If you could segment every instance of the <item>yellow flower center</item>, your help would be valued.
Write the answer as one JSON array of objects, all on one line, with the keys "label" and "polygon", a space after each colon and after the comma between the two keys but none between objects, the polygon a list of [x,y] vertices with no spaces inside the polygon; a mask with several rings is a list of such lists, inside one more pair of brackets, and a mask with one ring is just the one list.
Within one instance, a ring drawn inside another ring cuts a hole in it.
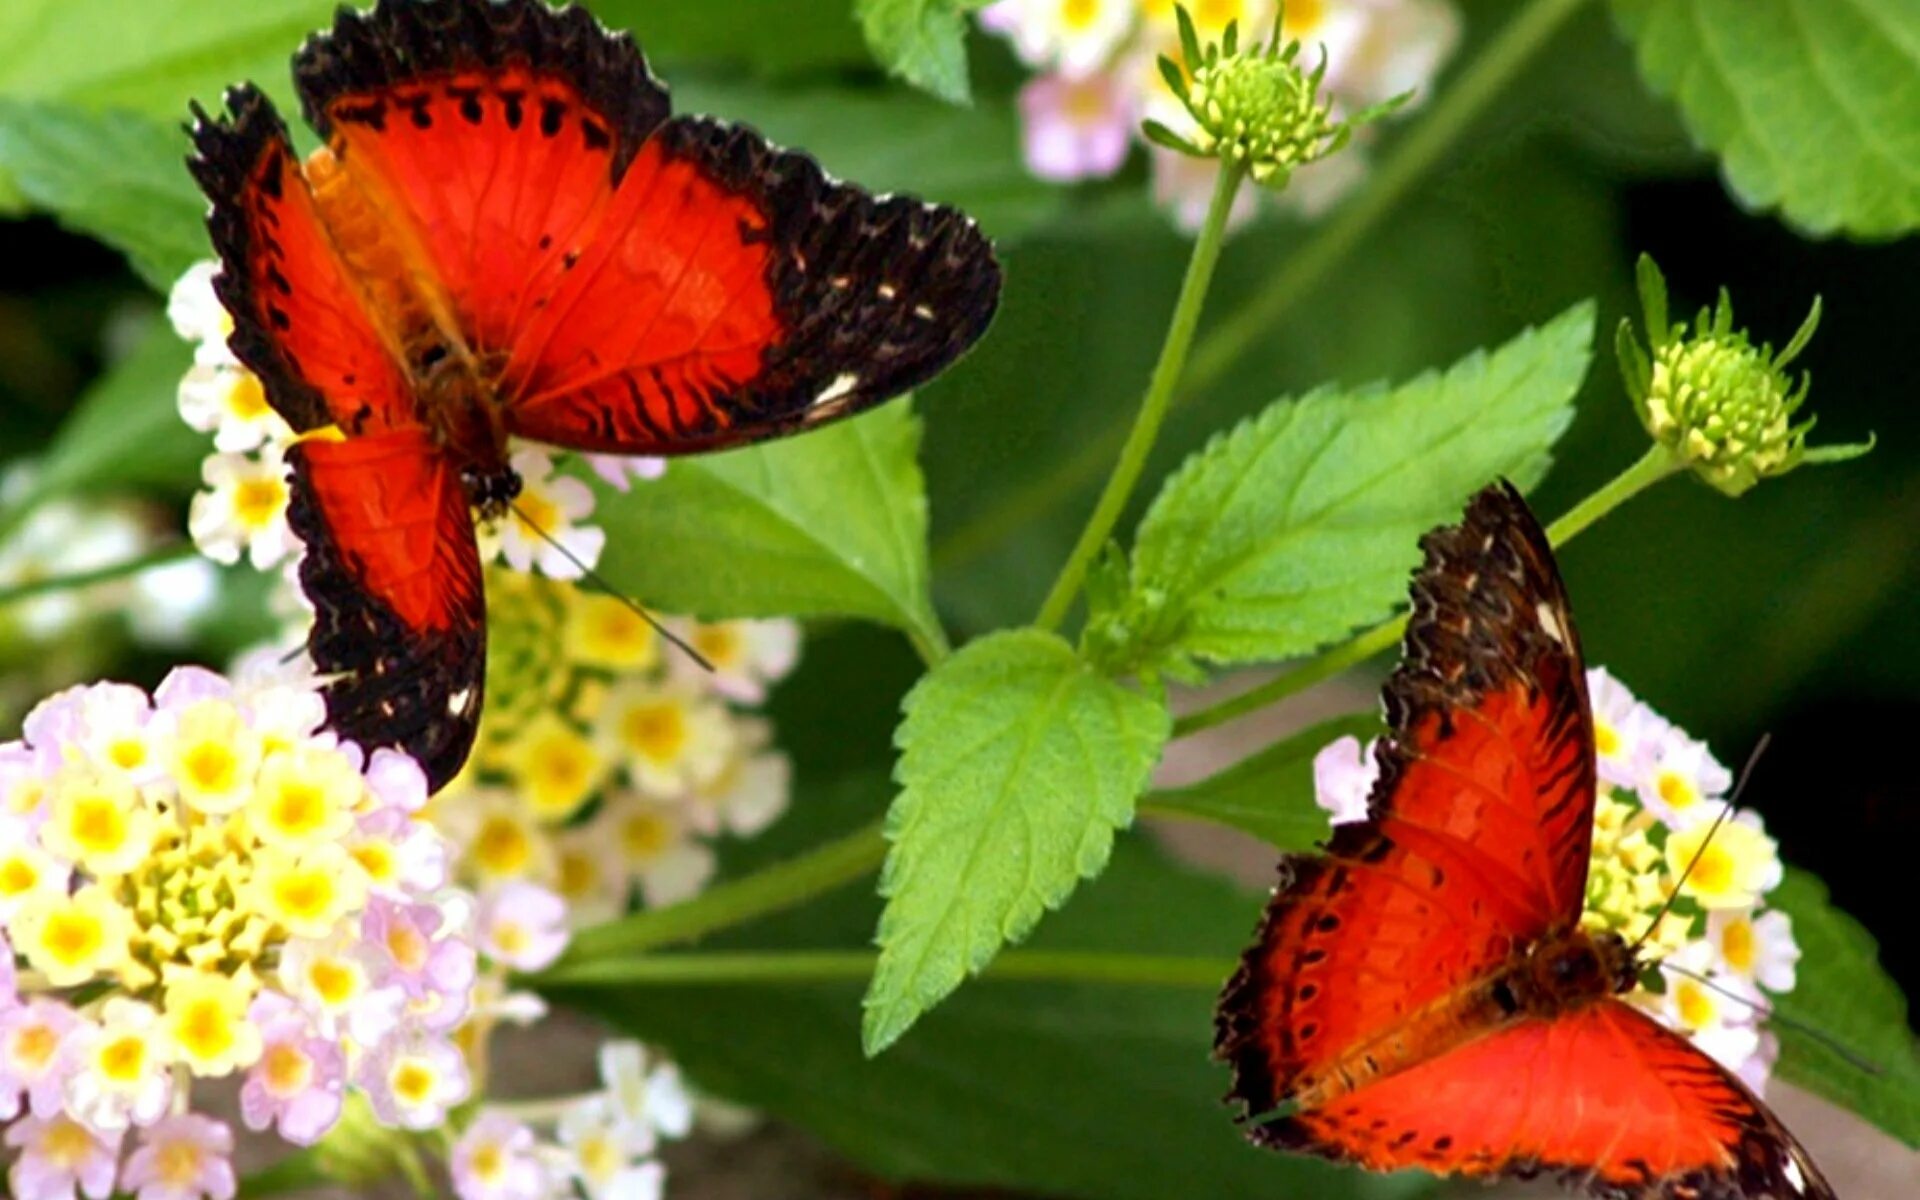
[{"label": "yellow flower center", "polygon": [[26,894],[37,888],[41,879],[41,873],[35,864],[26,858],[17,855],[0,863],[0,895],[11,898]]},{"label": "yellow flower center", "polygon": [[214,997],[202,997],[187,1002],[184,1011],[178,1014],[173,1025],[173,1032],[183,1051],[191,1058],[203,1061],[219,1060],[232,1049],[236,1036],[233,1020],[223,1005]]},{"label": "yellow flower center", "polygon": [[158,1173],[163,1180],[176,1188],[186,1188],[199,1178],[202,1168],[202,1153],[199,1147],[189,1142],[176,1139],[163,1144],[157,1155]]},{"label": "yellow flower center", "polygon": [[58,1116],[43,1132],[39,1147],[40,1154],[57,1166],[70,1169],[78,1166],[90,1156],[94,1148],[94,1140],[84,1127],[64,1116]]},{"label": "yellow flower center", "polygon": [[1744,973],[1752,972],[1756,957],[1756,946],[1752,924],[1742,918],[1731,922],[1723,929],[1721,937],[1721,952],[1727,964],[1735,970]]},{"label": "yellow flower center", "polygon": [[288,782],[281,786],[270,807],[269,820],[285,835],[291,838],[312,836],[326,826],[331,809],[318,789],[304,782]]},{"label": "yellow flower center", "polygon": [[93,961],[104,947],[104,931],[99,920],[91,913],[66,909],[52,913],[47,919],[38,942],[51,957],[63,966],[79,967]]},{"label": "yellow flower center", "polygon": [[623,1157],[611,1139],[602,1134],[596,1133],[587,1136],[578,1144],[577,1154],[584,1176],[588,1179],[598,1181],[609,1179],[621,1168]]},{"label": "yellow flower center", "polygon": [[84,854],[111,854],[120,849],[128,837],[130,824],[127,814],[106,797],[87,797],[74,802],[68,822],[68,834]]},{"label": "yellow flower center", "polygon": [[243,480],[237,484],[233,498],[234,513],[241,523],[250,530],[261,530],[272,524],[286,506],[287,490],[285,482],[275,479],[260,478]]},{"label": "yellow flower center", "polygon": [[1594,726],[1594,736],[1596,752],[1600,758],[1609,758],[1615,756],[1621,748],[1621,740],[1619,734],[1610,724],[1596,720]]},{"label": "yellow flower center", "polygon": [[658,813],[647,811],[630,814],[620,825],[622,842],[631,857],[638,860],[651,859],[672,842],[673,829]]},{"label": "yellow flower center", "polygon": [[110,1080],[123,1084],[135,1082],[143,1076],[147,1059],[146,1041],[137,1034],[128,1034],[108,1041],[101,1049],[98,1056],[99,1069]]},{"label": "yellow flower center", "polygon": [[486,1143],[479,1147],[470,1157],[470,1167],[473,1174],[482,1181],[492,1183],[499,1181],[504,1174],[506,1163],[506,1156],[497,1143]]},{"label": "yellow flower center", "polygon": [[473,853],[482,869],[494,875],[514,875],[524,870],[532,855],[533,847],[524,827],[506,816],[494,816],[484,822],[474,843]]},{"label": "yellow flower center", "polygon": [[389,928],[386,941],[388,950],[397,965],[408,972],[416,972],[422,968],[428,959],[429,943],[413,926],[403,923],[396,923]]},{"label": "yellow flower center", "polygon": [[395,1096],[407,1104],[416,1106],[424,1104],[431,1099],[434,1090],[435,1076],[430,1066],[416,1059],[402,1059],[393,1069],[390,1082]]},{"label": "yellow flower center", "polygon": [[391,845],[385,841],[370,840],[357,844],[351,851],[352,856],[361,866],[374,883],[387,883],[397,875],[397,859]]},{"label": "yellow flower center", "polygon": [[631,710],[623,723],[623,734],[628,745],[637,753],[655,762],[670,762],[678,757],[689,739],[688,723],[682,709],[677,703],[642,703]]},{"label": "yellow flower center", "polygon": [[527,930],[522,924],[509,920],[502,920],[496,924],[493,933],[494,940],[499,949],[509,955],[518,955],[526,949],[530,940]]},{"label": "yellow flower center", "polygon": [[268,1090],[276,1096],[284,1097],[298,1094],[307,1090],[313,1075],[313,1062],[309,1056],[296,1047],[280,1042],[267,1050],[261,1068]]},{"label": "yellow flower center", "polygon": [[[1291,38],[1301,38],[1317,29],[1325,18],[1325,0],[1287,0],[1283,23],[1285,35]],[[1243,43],[1248,32],[1259,32],[1242,30]]]},{"label": "yellow flower center", "polygon": [[731,623],[699,626],[693,637],[694,646],[717,668],[723,670],[738,663],[744,656],[746,640],[739,627]]},{"label": "yellow flower center", "polygon": [[318,959],[309,964],[308,980],[314,991],[327,1006],[335,1008],[342,1006],[357,993],[358,974],[351,967],[336,960]]},{"label": "yellow flower center", "polygon": [[9,1055],[17,1065],[36,1072],[45,1068],[59,1050],[59,1036],[51,1026],[44,1024],[36,1024],[23,1027],[13,1037]]},{"label": "yellow flower center", "polygon": [[283,911],[291,915],[307,918],[317,918],[325,914],[331,906],[334,894],[331,882],[324,874],[316,871],[290,872],[277,882],[274,891],[275,899]]},{"label": "yellow flower center", "polygon": [[515,501],[513,509],[514,519],[524,533],[531,539],[541,539],[541,534],[554,535],[560,532],[563,521],[561,510],[549,497],[536,489],[528,488]]},{"label": "yellow flower center", "polygon": [[214,741],[203,741],[189,748],[181,758],[180,767],[186,776],[186,783],[199,791],[220,794],[230,792],[237,783],[238,759],[226,746]]},{"label": "yellow flower center", "polygon": [[1099,0],[1063,0],[1060,11],[1061,23],[1067,28],[1076,32],[1083,32],[1092,25],[1099,13]]},{"label": "yellow flower center", "polygon": [[16,815],[24,815],[35,811],[41,807],[48,793],[48,784],[44,779],[28,778],[17,783],[7,796],[7,808]]},{"label": "yellow flower center", "polygon": [[558,857],[558,890],[565,897],[570,899],[589,896],[598,889],[601,879],[601,871],[592,856],[575,850],[561,851]]},{"label": "yellow flower center", "polygon": [[264,417],[269,410],[263,387],[258,378],[249,371],[237,375],[227,392],[226,402],[229,413],[238,419],[250,421]]},{"label": "yellow flower center", "polygon": [[1673,772],[1661,772],[1657,781],[1657,790],[1663,801],[1676,811],[1683,811],[1690,808],[1700,800],[1699,794],[1685,777]]},{"label": "yellow flower center", "polygon": [[1688,877],[1689,888],[1694,891],[1710,895],[1723,893],[1732,890],[1736,866],[1733,856],[1717,843],[1708,843],[1699,853],[1692,870]]},{"label": "yellow flower center", "polygon": [[1703,988],[1690,980],[1681,980],[1674,984],[1676,991],[1675,1000],[1677,1013],[1682,1024],[1689,1029],[1699,1030],[1712,1023],[1716,1015],[1716,1008],[1711,998]]},{"label": "yellow flower center", "polygon": [[131,771],[145,764],[147,757],[147,748],[145,742],[139,738],[130,736],[117,739],[111,743],[107,749],[107,759],[117,768],[124,771]]}]

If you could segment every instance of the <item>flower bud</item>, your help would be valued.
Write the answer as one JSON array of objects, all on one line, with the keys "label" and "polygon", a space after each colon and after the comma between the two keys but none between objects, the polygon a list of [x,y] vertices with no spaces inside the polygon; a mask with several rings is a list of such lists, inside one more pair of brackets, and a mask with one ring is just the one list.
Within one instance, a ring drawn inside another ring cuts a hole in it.
[{"label": "flower bud", "polygon": [[1625,321],[1616,340],[1623,374],[1640,420],[1653,438],[1710,485],[1730,496],[1739,496],[1762,479],[1786,473],[1804,462],[1837,462],[1864,454],[1873,443],[1808,449],[1804,442],[1815,421],[1792,422],[1810,390],[1810,376],[1803,372],[1796,381],[1786,369],[1811,338],[1821,314],[1818,300],[1788,345],[1776,355],[1769,344],[1754,346],[1745,331],[1735,327],[1731,302],[1724,289],[1714,309],[1700,311],[1690,332],[1683,323],[1668,324],[1665,280],[1650,257],[1642,256],[1637,270],[1650,350],[1643,349]]},{"label": "flower bud", "polygon": [[1185,136],[1156,121],[1147,121],[1143,132],[1155,143],[1195,157],[1215,158],[1244,170],[1258,183],[1276,190],[1284,188],[1294,169],[1331,155],[1346,145],[1356,127],[1385,115],[1407,98],[1403,95],[1344,121],[1333,119],[1332,102],[1319,92],[1327,70],[1325,61],[1309,72],[1298,63],[1300,43],[1281,40],[1278,21],[1269,43],[1241,48],[1236,24],[1228,24],[1221,42],[1201,46],[1185,7],[1177,9],[1184,63],[1162,57],[1161,73],[1194,122],[1192,131]]}]

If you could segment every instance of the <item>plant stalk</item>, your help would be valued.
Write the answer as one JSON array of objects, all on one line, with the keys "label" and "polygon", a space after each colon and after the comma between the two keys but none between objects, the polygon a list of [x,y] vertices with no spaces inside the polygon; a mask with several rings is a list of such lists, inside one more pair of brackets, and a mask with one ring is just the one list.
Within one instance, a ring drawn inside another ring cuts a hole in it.
[{"label": "plant stalk", "polygon": [[1169,327],[1140,409],[1120,453],[1119,460],[1073,550],[1036,616],[1035,627],[1050,631],[1058,628],[1072,605],[1092,561],[1109,538],[1144,469],[1184,369],[1223,243],[1229,214],[1246,172],[1242,167],[1223,163],[1182,283]]}]

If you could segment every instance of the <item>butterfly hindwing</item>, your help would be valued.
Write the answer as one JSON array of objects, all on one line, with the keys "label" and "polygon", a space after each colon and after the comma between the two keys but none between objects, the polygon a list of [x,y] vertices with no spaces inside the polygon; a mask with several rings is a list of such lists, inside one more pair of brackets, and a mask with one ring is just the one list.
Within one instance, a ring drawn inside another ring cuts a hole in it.
[{"label": "butterfly hindwing", "polygon": [[[1497,488],[1481,493],[1462,526],[1440,530],[1425,539],[1426,564],[1415,577],[1406,658],[1386,687],[1390,734],[1377,751],[1382,772],[1370,798],[1370,819],[1339,827],[1323,855],[1289,855],[1254,944],[1222,997],[1216,1024],[1216,1053],[1235,1067],[1234,1095],[1250,1118],[1269,1112],[1359,1047],[1396,1036],[1422,1008],[1499,968],[1517,946],[1577,920],[1588,852],[1594,771],[1584,681],[1562,586],[1541,533],[1514,492]],[[1255,1123],[1249,1135],[1271,1141],[1274,1126]]]},{"label": "butterfly hindwing", "polygon": [[1622,1001],[1604,1000],[1551,1020],[1526,1020],[1355,1091],[1329,1105],[1274,1123],[1274,1142],[1382,1171],[1410,1168],[1481,1177],[1550,1173],[1605,1200],[1833,1200],[1833,1192],[1803,1149],[1744,1084],[1688,1041]]},{"label": "butterfly hindwing", "polygon": [[310,438],[290,451],[293,495],[288,518],[306,548],[300,567],[301,583],[316,610],[309,650],[323,676],[331,728],[366,747],[397,745],[421,763],[435,791],[464,763],[476,731],[485,672],[485,605],[480,563],[468,502],[456,472],[418,428],[352,437],[342,441]]}]

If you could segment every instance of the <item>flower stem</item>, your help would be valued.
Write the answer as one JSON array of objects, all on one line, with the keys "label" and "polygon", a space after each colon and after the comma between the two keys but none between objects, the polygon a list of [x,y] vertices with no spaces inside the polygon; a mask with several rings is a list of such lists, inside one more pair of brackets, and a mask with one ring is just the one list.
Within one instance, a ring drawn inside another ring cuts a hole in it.
[{"label": "flower stem", "polygon": [[1246,172],[1241,166],[1221,164],[1209,208],[1195,243],[1163,345],[1144,399],[1112,473],[1080,537],[1033,622],[1041,630],[1056,630],[1066,616],[1093,559],[1108,539],[1138,481],[1173,398],[1174,389],[1182,375],[1224,240],[1229,213]]},{"label": "flower stem", "polygon": [[[555,969],[528,982],[540,987],[608,987],[642,985],[677,985],[864,982],[871,977],[877,957],[873,951],[792,951],[757,953],[684,953],[608,958]],[[1006,950],[983,971],[983,979],[1002,981],[1080,983],[1216,989],[1232,971],[1233,963],[1213,958],[1100,952]]]},{"label": "flower stem", "polygon": [[608,959],[619,959],[663,946],[688,941],[794,906],[861,879],[879,868],[888,848],[878,821],[855,832],[789,860],[713,888],[689,900],[658,909],[644,911],[582,930],[576,935],[557,972]]},{"label": "flower stem", "polygon": [[[1172,735],[1177,738],[1212,728],[1267,706],[1336,675],[1395,645],[1405,632],[1409,617],[1403,613],[1317,654],[1286,673],[1217,704],[1184,715],[1175,721]],[[1683,469],[1683,464],[1657,443],[1642,457],[1547,527],[1548,539],[1557,548],[1621,504],[1661,480]]]},{"label": "flower stem", "polygon": [[129,559],[69,574],[30,580],[0,589],[0,608],[40,595],[62,591],[80,589],[138,574],[150,569],[189,557],[196,552],[191,542],[177,542]]},{"label": "flower stem", "polygon": [[[1484,110],[1588,0],[1534,0],[1501,28],[1451,84],[1436,93],[1433,105],[1380,162],[1370,182],[1280,265],[1262,291],[1229,315],[1196,346],[1180,394],[1186,398],[1210,386],[1369,238],[1440,163],[1445,161]],[[1098,435],[1053,470],[1015,489],[944,538],[935,550],[935,565],[947,571],[974,559],[1077,492],[1112,458],[1115,439]]]}]

